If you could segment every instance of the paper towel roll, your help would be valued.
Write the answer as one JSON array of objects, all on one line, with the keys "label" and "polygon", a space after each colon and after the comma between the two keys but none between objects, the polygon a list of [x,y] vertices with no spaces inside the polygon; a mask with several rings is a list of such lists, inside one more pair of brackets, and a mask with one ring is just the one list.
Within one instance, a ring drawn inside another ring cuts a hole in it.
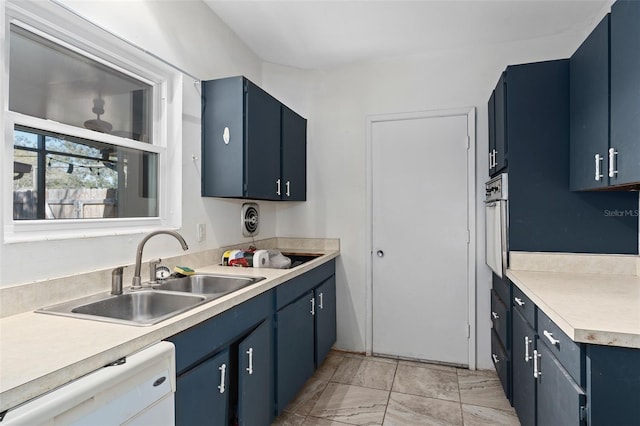
[{"label": "paper towel roll", "polygon": [[254,253],[253,258],[253,267],[260,268],[268,268],[269,266],[269,255],[267,250],[258,250]]}]

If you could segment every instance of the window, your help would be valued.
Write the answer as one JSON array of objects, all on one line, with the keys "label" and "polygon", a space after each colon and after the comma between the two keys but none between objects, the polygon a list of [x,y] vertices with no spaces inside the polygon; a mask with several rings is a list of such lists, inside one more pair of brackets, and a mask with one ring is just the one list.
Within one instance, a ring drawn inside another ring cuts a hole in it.
[{"label": "window", "polygon": [[[7,136],[3,153],[9,153],[14,164],[2,163],[12,171],[10,210],[4,207],[5,241],[61,238],[143,231],[147,228],[180,227],[180,213],[170,208],[168,200],[179,203],[181,179],[180,160],[181,74],[163,63],[52,3],[8,1],[3,28],[8,55],[8,89],[3,103],[6,107],[3,133]],[[9,185],[4,185],[3,196],[8,202]]]}]

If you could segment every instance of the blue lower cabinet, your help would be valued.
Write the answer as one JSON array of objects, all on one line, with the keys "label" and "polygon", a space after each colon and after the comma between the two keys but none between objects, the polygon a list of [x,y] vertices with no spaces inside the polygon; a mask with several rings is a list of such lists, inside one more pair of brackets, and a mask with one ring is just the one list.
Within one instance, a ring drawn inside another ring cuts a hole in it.
[{"label": "blue lower cabinet", "polygon": [[225,350],[178,376],[175,398],[175,407],[176,425],[228,425],[229,366],[229,351]]},{"label": "blue lower cabinet", "polygon": [[287,405],[294,397],[307,380],[315,372],[315,362],[314,358],[315,344],[314,318],[313,314],[314,308],[314,291],[309,291],[297,300],[277,312],[276,316],[277,320],[276,343],[277,363],[276,369],[277,381],[277,412],[281,413]]},{"label": "blue lower cabinet", "polygon": [[546,345],[538,338],[536,354],[537,376],[537,425],[586,425],[586,393],[573,379]]},{"label": "blue lower cabinet", "polygon": [[336,294],[335,277],[334,275],[314,290],[317,307],[316,310],[316,366],[319,366],[328,354],[336,340]]},{"label": "blue lower cabinet", "polygon": [[512,403],[522,426],[535,426],[536,422],[536,383],[533,374],[533,355],[535,347],[536,334],[532,326],[523,316],[518,309],[514,309],[512,313],[512,330],[513,334],[512,343]]},{"label": "blue lower cabinet", "polygon": [[239,367],[238,372],[238,406],[237,413],[239,425],[251,426],[256,425],[269,425],[273,417],[273,377],[272,322],[268,320],[264,322],[243,340],[239,343],[238,348]]}]

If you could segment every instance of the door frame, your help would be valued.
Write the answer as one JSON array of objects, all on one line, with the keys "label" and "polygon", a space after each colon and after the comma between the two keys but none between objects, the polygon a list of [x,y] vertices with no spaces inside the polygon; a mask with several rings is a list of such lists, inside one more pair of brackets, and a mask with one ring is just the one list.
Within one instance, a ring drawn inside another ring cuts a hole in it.
[{"label": "door frame", "polygon": [[476,318],[476,177],[476,107],[471,107],[403,113],[381,114],[367,115],[366,120],[366,221],[365,246],[369,251],[365,256],[365,289],[366,293],[365,344],[366,355],[371,355],[373,350],[373,262],[373,200],[372,133],[374,124],[380,122],[442,117],[465,116],[467,121],[467,224],[469,234],[467,271],[468,319],[469,324],[468,359],[470,370],[476,370],[476,351],[477,341]]}]

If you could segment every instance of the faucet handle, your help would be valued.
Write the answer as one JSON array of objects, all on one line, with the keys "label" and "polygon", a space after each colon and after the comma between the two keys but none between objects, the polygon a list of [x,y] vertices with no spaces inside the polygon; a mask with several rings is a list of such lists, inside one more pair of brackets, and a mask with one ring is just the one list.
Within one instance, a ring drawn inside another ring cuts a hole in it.
[{"label": "faucet handle", "polygon": [[158,258],[157,260],[151,260],[149,263],[149,284],[155,284],[156,282],[156,270],[162,259]]},{"label": "faucet handle", "polygon": [[111,286],[112,284],[111,293],[113,295],[119,295],[123,293],[123,271],[124,267],[123,266],[112,269],[112,279]]}]

